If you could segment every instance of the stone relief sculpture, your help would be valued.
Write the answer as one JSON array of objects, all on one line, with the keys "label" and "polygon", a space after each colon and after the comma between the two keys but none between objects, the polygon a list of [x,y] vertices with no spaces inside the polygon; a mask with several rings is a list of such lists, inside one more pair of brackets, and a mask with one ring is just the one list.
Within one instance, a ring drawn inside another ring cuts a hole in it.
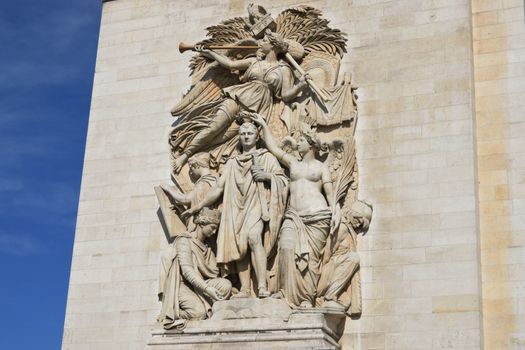
[{"label": "stone relief sculpture", "polygon": [[322,307],[343,308],[349,317],[354,317],[359,316],[362,311],[359,267],[360,261],[357,251],[357,235],[360,233],[364,235],[368,231],[372,215],[373,208],[370,204],[364,201],[355,201],[343,216],[341,224],[334,240],[334,245],[329,254],[325,255],[325,261],[317,288],[317,300],[316,305]]},{"label": "stone relief sculpture", "polygon": [[357,236],[367,232],[372,217],[372,205],[358,199],[358,174],[354,136],[358,116],[355,89],[348,74],[338,82],[340,61],[346,52],[346,39],[340,30],[331,28],[318,10],[307,6],[299,6],[282,11],[275,19],[261,6],[249,5],[247,17],[230,19],[208,28],[208,38],[194,45],[180,44],[181,51],[192,50],[196,52],[190,63],[192,82],[189,90],[170,112],[177,118],[170,134],[173,184],[163,184],[155,189],[159,200],[161,218],[172,242],[162,260],[159,297],[163,303],[159,320],[165,328],[184,327],[186,320],[207,318],[212,303],[230,298],[282,298],[293,309],[317,308],[342,312],[355,317],[361,314],[361,296]]},{"label": "stone relief sculpture", "polygon": [[[206,196],[209,191],[217,182],[217,176],[211,173],[210,166],[210,158],[209,154],[201,152],[190,158],[188,162],[188,174],[193,184],[193,188],[187,193],[182,193],[178,188],[178,186],[167,184],[161,184],[160,187],[169,198],[171,200],[173,209],[177,209],[180,214],[189,206],[193,206],[200,202]],[[194,230],[193,216],[188,219],[187,225],[189,230]]]},{"label": "stone relief sculpture", "polygon": [[304,75],[296,85],[293,74],[289,66],[278,59],[278,55],[288,50],[289,46],[277,33],[267,32],[259,42],[259,48],[256,53],[256,57],[248,57],[237,60],[233,60],[226,56],[207,49],[201,44],[195,48],[202,56],[213,60],[226,69],[240,71],[244,73],[239,77],[240,83],[222,88],[222,98],[217,101],[207,103],[184,114],[177,107],[171,111],[174,116],[181,115],[181,122],[175,129],[173,133],[173,147],[180,148],[174,162],[174,169],[177,173],[186,161],[195,151],[203,149],[210,144],[222,143],[227,140],[228,130],[236,116],[242,110],[246,110],[260,113],[265,116],[271,115],[274,99],[278,98],[285,102],[291,102],[306,84]]},{"label": "stone relief sculpture", "polygon": [[220,277],[215,255],[207,242],[215,233],[220,220],[220,211],[206,208],[200,212],[195,221],[196,227],[195,231],[180,233],[168,247],[162,256],[159,283],[159,299],[162,303],[162,308],[158,320],[166,329],[175,328],[183,328],[187,319],[204,319],[209,315],[211,303],[229,297],[231,290],[231,284],[229,280]]},{"label": "stone relief sculpture", "polygon": [[263,138],[270,152],[289,170],[290,184],[290,197],[284,221],[279,234],[277,289],[282,292],[286,300],[293,304],[310,307],[314,305],[317,285],[321,271],[321,258],[331,226],[335,226],[332,216],[332,181],[330,172],[327,166],[315,158],[315,152],[320,149],[320,142],[312,135],[304,132],[300,133],[297,139],[297,149],[299,158],[280,149],[277,145],[267,125],[261,116],[255,114],[252,118],[256,124],[262,127]]},{"label": "stone relief sculpture", "polygon": [[222,196],[222,216],[217,239],[217,262],[222,263],[225,271],[232,270],[238,272],[240,283],[240,292],[233,297],[249,297],[251,293],[251,266],[254,270],[257,284],[257,296],[262,297],[269,297],[266,278],[268,254],[272,252],[277,240],[279,228],[284,212],[288,189],[288,181],[276,158],[266,150],[257,148],[258,131],[255,125],[245,121],[239,128],[239,139],[242,149],[242,153],[229,159],[224,167],[222,174],[217,184],[200,203],[186,211],[187,214],[193,214],[208,206],[213,204]]}]

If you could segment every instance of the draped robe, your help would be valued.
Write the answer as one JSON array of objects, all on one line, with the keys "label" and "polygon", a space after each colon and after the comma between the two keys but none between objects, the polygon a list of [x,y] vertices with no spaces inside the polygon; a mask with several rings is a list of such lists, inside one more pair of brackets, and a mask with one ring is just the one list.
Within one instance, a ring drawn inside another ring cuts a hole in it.
[{"label": "draped robe", "polygon": [[330,228],[331,212],[328,208],[312,214],[302,215],[290,208],[286,212],[280,235],[279,243],[278,272],[277,287],[283,294],[286,300],[293,306],[298,306],[303,302],[309,302],[314,305],[317,287],[321,274],[322,253],[326,243]]},{"label": "draped robe", "polygon": [[[224,178],[223,206],[220,224],[217,237],[217,263],[226,264],[240,260],[246,255],[248,248],[248,239],[249,233],[255,225],[263,220],[263,205],[267,206],[269,215],[264,235],[264,245],[267,256],[271,253],[277,240],[279,229],[283,216],[288,193],[288,180],[275,156],[264,149],[259,149],[249,154],[241,154],[229,159],[225,165],[221,176]],[[252,178],[251,167],[253,163],[253,155],[264,171],[269,173],[271,177],[269,182],[257,182]]]},{"label": "draped robe", "polygon": [[162,297],[162,308],[158,319],[166,329],[175,328],[183,328],[185,324],[184,319],[205,318],[211,310],[211,300],[203,296],[201,291],[205,289],[207,285],[211,285],[219,290],[224,295],[228,295],[232,285],[226,279],[218,278],[219,271],[214,253],[208,245],[195,238],[189,233],[183,233],[176,237],[175,241],[170,245],[161,260],[160,283],[159,293]]}]

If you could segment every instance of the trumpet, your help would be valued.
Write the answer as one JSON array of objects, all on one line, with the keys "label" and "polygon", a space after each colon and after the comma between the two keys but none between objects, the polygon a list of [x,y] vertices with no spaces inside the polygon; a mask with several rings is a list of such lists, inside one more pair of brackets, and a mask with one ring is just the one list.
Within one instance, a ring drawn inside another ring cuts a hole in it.
[{"label": "trumpet", "polygon": [[[320,99],[321,104],[326,111],[328,107],[323,103],[329,99],[325,92],[323,92],[311,79],[305,80],[311,89]],[[256,45],[211,45],[207,46],[204,46],[204,48],[213,50],[216,49],[257,49],[260,47]],[[305,75],[306,73],[290,54],[291,53],[285,52],[285,57],[290,64],[302,75]],[[182,53],[190,50],[194,51],[196,45],[180,42],[179,45],[179,52]]]},{"label": "trumpet", "polygon": [[[218,49],[250,49],[255,50],[259,48],[259,46],[255,45],[210,45],[208,46],[204,46],[205,49],[209,49],[213,50]],[[179,44],[179,53],[183,53],[190,50],[194,52],[196,44],[195,45],[182,42],[180,43]]]}]

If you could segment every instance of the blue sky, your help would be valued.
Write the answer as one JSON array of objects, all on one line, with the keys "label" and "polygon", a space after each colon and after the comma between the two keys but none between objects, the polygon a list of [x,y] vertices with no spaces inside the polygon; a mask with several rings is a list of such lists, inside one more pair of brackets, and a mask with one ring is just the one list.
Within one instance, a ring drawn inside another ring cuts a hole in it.
[{"label": "blue sky", "polygon": [[61,342],[83,158],[100,18],[101,0],[0,0],[0,277],[0,349],[59,349]]}]

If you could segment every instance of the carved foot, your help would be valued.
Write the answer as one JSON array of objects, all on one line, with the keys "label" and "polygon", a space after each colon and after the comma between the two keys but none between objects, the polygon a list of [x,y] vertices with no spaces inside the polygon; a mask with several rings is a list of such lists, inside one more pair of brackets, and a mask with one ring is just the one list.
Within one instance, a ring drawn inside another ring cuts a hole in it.
[{"label": "carved foot", "polygon": [[279,291],[271,295],[272,298],[277,299],[283,299],[284,297],[284,296],[281,291]]},{"label": "carved foot", "polygon": [[174,173],[178,174],[186,163],[189,157],[187,156],[189,155],[182,153],[173,163],[173,169]]},{"label": "carved foot", "polygon": [[341,309],[339,310],[345,311],[345,307],[337,302],[332,300],[325,300],[320,306],[324,308]]},{"label": "carved foot", "polygon": [[309,301],[303,301],[302,303],[301,301],[300,307],[305,308],[312,308],[313,306],[311,302]]},{"label": "carved foot", "polygon": [[259,287],[258,292],[258,297],[262,299],[265,298],[267,298],[271,296],[271,293],[265,288],[267,287]]},{"label": "carved foot", "polygon": [[232,296],[231,298],[234,299],[249,298],[251,296],[250,292],[245,290],[241,290],[240,292]]}]

